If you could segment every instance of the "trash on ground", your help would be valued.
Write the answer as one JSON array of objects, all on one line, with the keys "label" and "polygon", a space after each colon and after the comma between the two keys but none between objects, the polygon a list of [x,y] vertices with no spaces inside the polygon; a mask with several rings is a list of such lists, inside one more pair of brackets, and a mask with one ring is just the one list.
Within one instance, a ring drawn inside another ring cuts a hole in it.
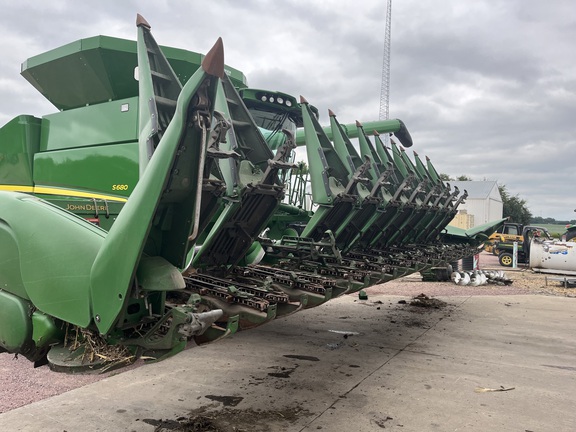
[{"label": "trash on ground", "polygon": [[476,387],[475,391],[476,393],[495,392],[499,392],[510,391],[515,389],[515,387],[512,387],[506,388],[502,386],[499,387],[501,388],[494,388]]},{"label": "trash on ground", "polygon": [[332,330],[328,330],[329,332],[346,335],[348,336],[359,335],[360,333],[358,332],[350,331]]}]

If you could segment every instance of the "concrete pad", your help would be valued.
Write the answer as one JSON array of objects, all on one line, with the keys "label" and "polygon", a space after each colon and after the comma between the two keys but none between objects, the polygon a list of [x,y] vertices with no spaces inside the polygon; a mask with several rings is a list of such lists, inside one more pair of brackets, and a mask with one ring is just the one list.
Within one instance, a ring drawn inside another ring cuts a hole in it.
[{"label": "concrete pad", "polygon": [[[198,414],[226,420],[230,430],[271,431],[371,431],[383,429],[401,431],[549,431],[571,431],[576,423],[576,367],[575,300],[561,297],[530,296],[458,297],[441,298],[449,304],[438,310],[398,304],[401,297],[371,295],[369,301],[362,302],[348,296],[207,346],[193,348],[165,361],[125,372],[90,385],[0,415],[0,431],[135,431],[174,430],[190,417]],[[498,389],[502,387],[514,390],[476,393],[477,388]]]}]

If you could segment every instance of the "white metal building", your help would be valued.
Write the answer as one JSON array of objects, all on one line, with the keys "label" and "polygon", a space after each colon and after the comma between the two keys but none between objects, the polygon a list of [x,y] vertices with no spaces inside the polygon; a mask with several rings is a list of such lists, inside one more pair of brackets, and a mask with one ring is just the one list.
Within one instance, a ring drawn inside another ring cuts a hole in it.
[{"label": "white metal building", "polygon": [[452,188],[455,186],[459,188],[462,193],[464,189],[468,191],[468,198],[458,208],[458,210],[466,210],[468,215],[473,215],[474,227],[485,223],[499,219],[503,217],[503,205],[501,196],[496,181],[449,181],[447,182]]}]

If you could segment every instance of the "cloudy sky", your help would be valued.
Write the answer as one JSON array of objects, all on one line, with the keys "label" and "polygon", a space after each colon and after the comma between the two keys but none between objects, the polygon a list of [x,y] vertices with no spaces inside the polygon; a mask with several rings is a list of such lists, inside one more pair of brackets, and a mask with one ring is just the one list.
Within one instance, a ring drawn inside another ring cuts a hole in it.
[{"label": "cloudy sky", "polygon": [[[466,175],[475,180],[494,180],[506,186],[510,193],[526,200],[533,215],[565,220],[575,219],[576,119],[576,8],[573,0],[440,0],[433,2],[412,0],[392,1],[392,35],[390,117],[403,119],[412,135],[416,152],[430,156],[438,171],[454,176]],[[20,74],[20,64],[27,58],[76,40],[100,34],[136,39],[135,14],[140,13],[150,22],[155,39],[161,44],[205,53],[220,35],[224,39],[226,63],[245,72],[251,87],[272,89],[303,96],[320,110],[322,123],[328,124],[327,110],[332,108],[341,122],[377,120],[379,112],[386,1],[272,0],[234,0],[212,1],[184,0],[101,0],[90,4],[70,0],[32,1],[1,1],[0,28],[0,124],[19,114],[45,115],[55,110]]]}]

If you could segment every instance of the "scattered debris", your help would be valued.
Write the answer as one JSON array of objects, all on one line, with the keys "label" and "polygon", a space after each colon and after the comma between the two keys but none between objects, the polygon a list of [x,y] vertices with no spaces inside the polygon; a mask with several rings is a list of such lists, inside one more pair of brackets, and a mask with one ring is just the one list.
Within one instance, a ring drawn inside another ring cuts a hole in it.
[{"label": "scattered debris", "polygon": [[120,366],[125,366],[133,363],[137,359],[130,350],[124,346],[120,345],[111,345],[100,335],[96,332],[67,323],[66,324],[64,342],[64,347],[69,349],[70,353],[78,354],[70,357],[82,364],[89,365],[94,365],[97,370],[101,373],[114,369]]},{"label": "scattered debris", "polygon": [[512,387],[506,388],[502,386],[499,387],[501,388],[495,388],[497,389],[492,388],[478,387],[476,387],[475,391],[476,393],[495,392],[499,392],[510,391],[515,389],[515,387]]},{"label": "scattered debris", "polygon": [[360,290],[358,294],[359,301],[360,300],[367,300],[368,298],[368,296],[365,290]]},{"label": "scattered debris", "polygon": [[409,304],[412,306],[427,308],[434,308],[439,309],[447,305],[447,303],[443,301],[438,299],[432,298],[423,293],[422,293],[412,298]]},{"label": "scattered debris", "polygon": [[384,417],[386,418],[381,418],[377,417],[377,418],[371,420],[371,421],[381,428],[386,428],[385,423],[390,420],[393,420],[393,418],[389,416]]}]

